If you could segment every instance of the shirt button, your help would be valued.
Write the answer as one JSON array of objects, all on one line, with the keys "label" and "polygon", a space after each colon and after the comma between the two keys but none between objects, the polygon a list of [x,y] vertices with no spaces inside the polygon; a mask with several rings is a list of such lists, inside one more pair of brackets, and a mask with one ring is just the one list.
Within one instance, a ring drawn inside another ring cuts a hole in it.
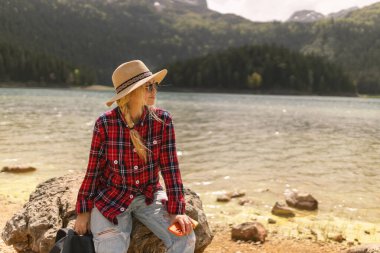
[{"label": "shirt button", "polygon": [[125,210],[125,208],[123,207],[119,209],[121,210],[119,211],[124,212]]},{"label": "shirt button", "polygon": [[153,144],[157,144],[157,141],[155,140],[154,139]]},{"label": "shirt button", "polygon": [[116,160],[114,160],[114,164],[118,164],[118,161]]},{"label": "shirt button", "polygon": [[134,165],[134,169],[137,170],[138,168],[137,164],[135,167]]},{"label": "shirt button", "polygon": [[133,195],[132,195],[129,196],[131,200],[133,197]]},{"label": "shirt button", "polygon": [[139,184],[139,180],[136,180],[136,184]]},{"label": "shirt button", "polygon": [[134,147],[133,152],[135,152],[136,154],[136,149]]}]

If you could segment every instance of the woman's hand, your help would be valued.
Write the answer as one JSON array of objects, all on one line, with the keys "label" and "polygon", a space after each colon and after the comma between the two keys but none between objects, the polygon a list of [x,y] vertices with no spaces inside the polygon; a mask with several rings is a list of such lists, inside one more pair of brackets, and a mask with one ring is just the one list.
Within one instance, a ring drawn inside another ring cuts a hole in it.
[{"label": "woman's hand", "polygon": [[185,234],[183,235],[187,235],[191,233],[193,229],[192,226],[192,224],[188,216],[187,215],[171,214],[170,217],[171,225],[177,222],[180,224],[182,232]]},{"label": "woman's hand", "polygon": [[85,212],[87,213],[81,213],[77,215],[77,217],[76,221],[74,225],[74,229],[77,234],[82,235],[84,235],[88,230],[90,233],[90,216],[91,218],[90,212]]}]

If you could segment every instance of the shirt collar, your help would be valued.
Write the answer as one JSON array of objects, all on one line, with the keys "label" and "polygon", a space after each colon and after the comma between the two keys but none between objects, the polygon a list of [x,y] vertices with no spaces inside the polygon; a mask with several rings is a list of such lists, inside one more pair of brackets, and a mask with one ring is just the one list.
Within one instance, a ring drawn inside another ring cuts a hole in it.
[{"label": "shirt collar", "polygon": [[[146,117],[148,113],[148,107],[146,106],[144,106],[142,114],[139,120],[135,125],[137,127],[143,126],[144,123],[146,119]],[[120,119],[121,117],[122,122],[124,122],[125,126],[128,127],[128,125],[124,118],[124,117],[119,106],[117,106],[117,112],[118,112]]]}]

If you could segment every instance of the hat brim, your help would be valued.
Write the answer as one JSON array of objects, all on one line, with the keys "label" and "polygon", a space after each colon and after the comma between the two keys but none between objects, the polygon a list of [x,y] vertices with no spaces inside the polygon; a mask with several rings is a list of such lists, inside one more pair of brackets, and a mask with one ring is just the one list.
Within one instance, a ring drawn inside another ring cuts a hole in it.
[{"label": "hat brim", "polygon": [[162,70],[150,76],[140,80],[113,97],[108,101],[107,100],[106,104],[109,108],[114,102],[123,97],[134,90],[143,85],[149,81],[153,79],[158,83],[159,83],[163,80],[167,73],[167,70],[165,69]]}]

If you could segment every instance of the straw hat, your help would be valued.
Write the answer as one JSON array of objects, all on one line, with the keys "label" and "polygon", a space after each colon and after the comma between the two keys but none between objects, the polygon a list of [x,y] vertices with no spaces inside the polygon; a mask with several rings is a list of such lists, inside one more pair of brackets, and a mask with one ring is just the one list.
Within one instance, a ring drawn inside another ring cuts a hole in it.
[{"label": "straw hat", "polygon": [[116,93],[116,95],[108,101],[106,103],[107,106],[111,106],[115,101],[123,97],[137,88],[151,80],[154,79],[154,81],[159,83],[163,80],[167,73],[166,68],[154,74],[150,71],[142,61],[138,60],[134,60],[122,64],[116,68],[112,75],[112,80]]}]

